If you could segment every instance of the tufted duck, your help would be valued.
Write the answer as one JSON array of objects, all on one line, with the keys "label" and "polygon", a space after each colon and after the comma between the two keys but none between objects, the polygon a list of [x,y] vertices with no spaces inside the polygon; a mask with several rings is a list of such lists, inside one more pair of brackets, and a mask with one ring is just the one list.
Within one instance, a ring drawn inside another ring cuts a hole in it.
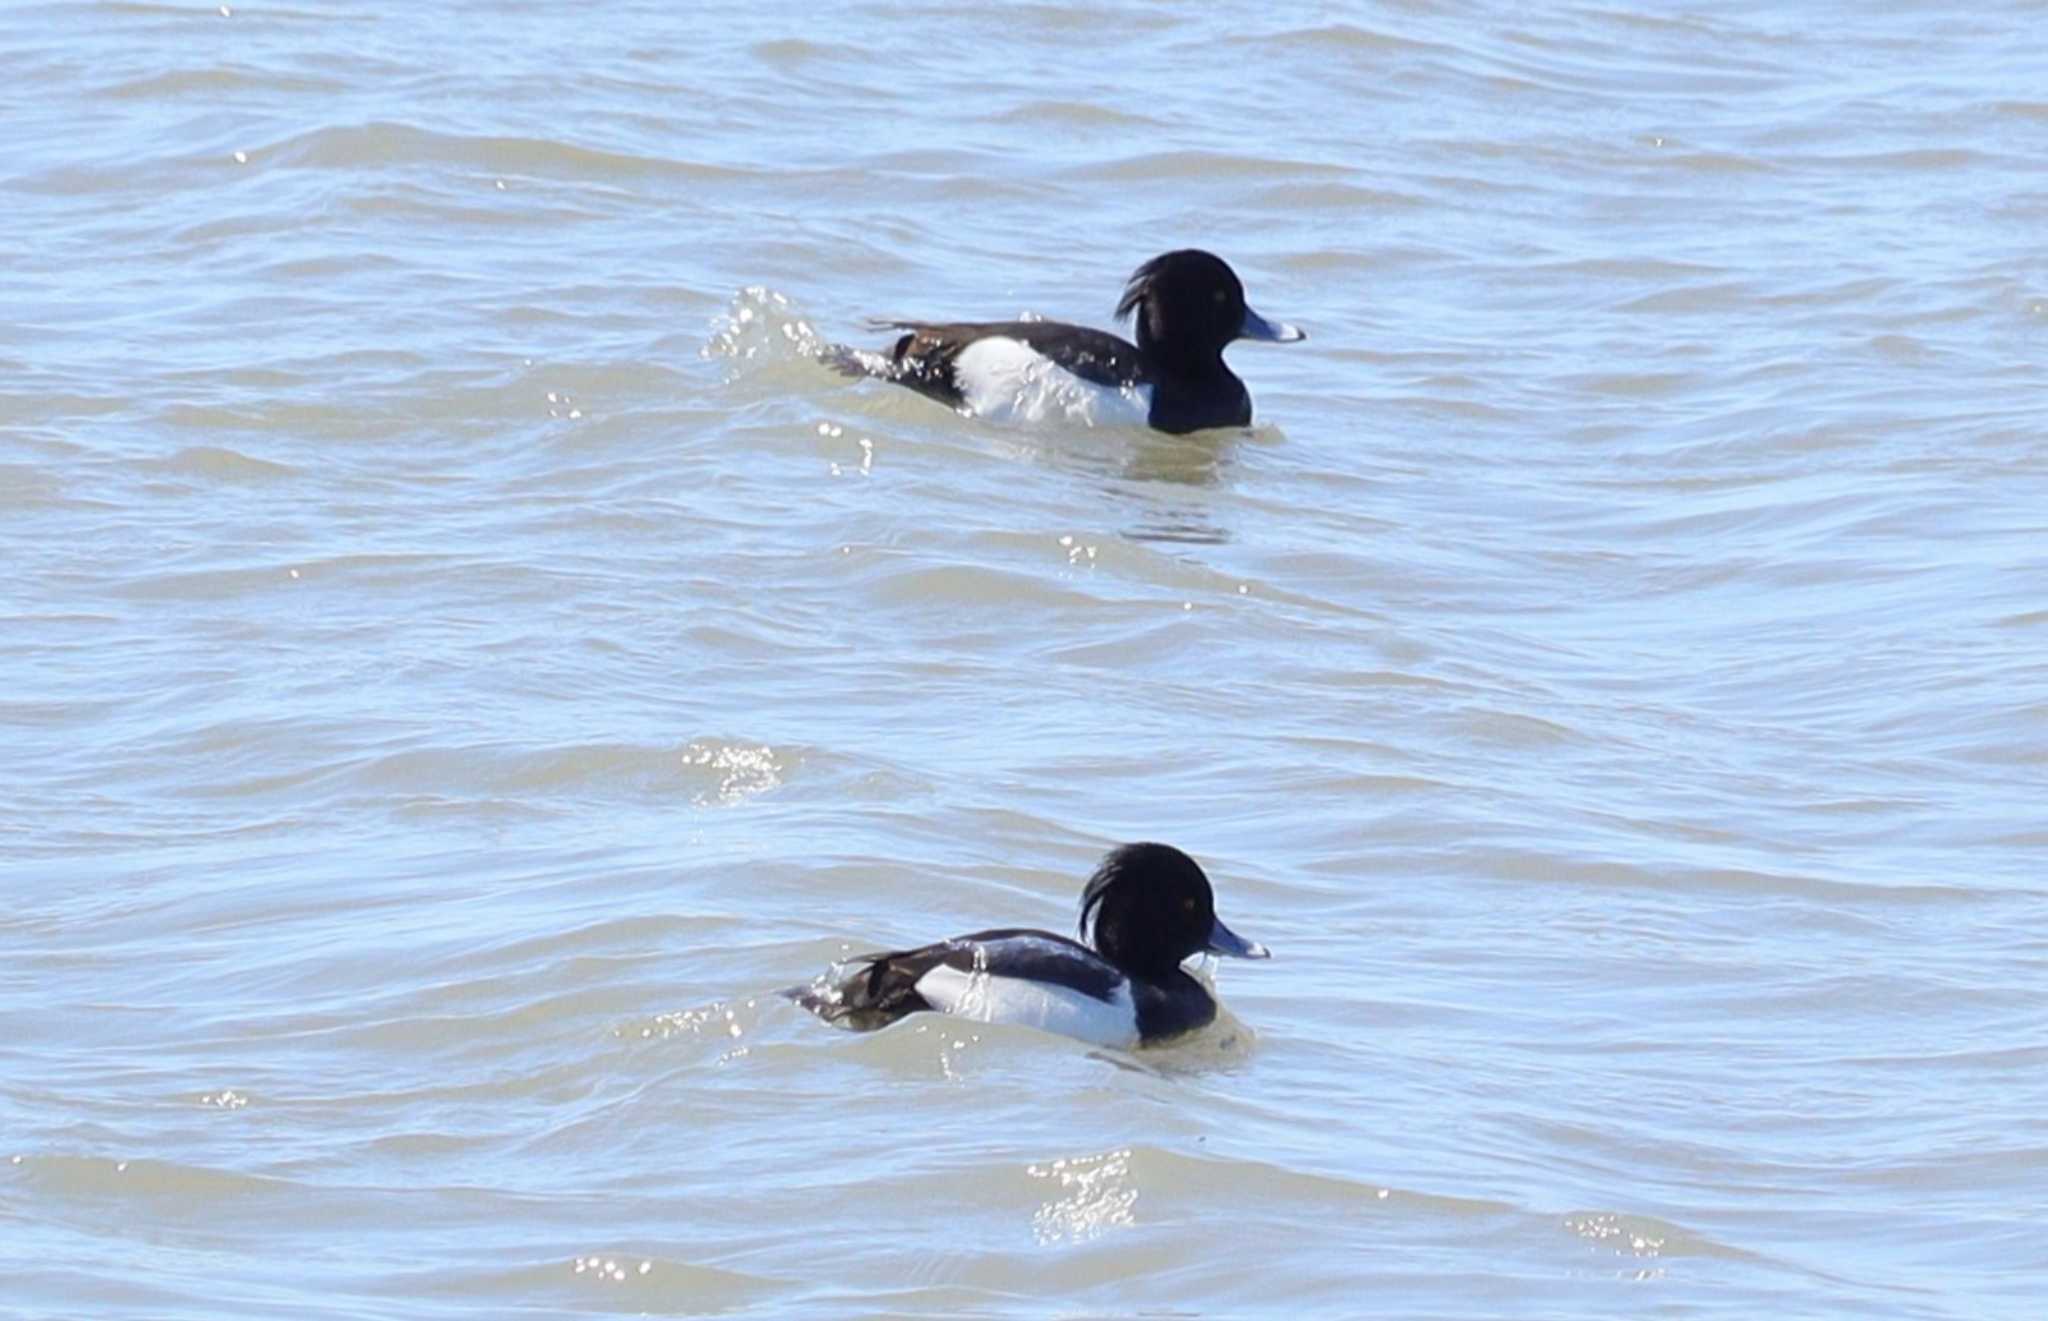
[{"label": "tufted duck", "polygon": [[883,1027],[915,1012],[934,1011],[983,1022],[1021,1023],[1105,1046],[1131,1047],[1170,1038],[1211,1023],[1218,1007],[1209,990],[1180,966],[1187,958],[1202,952],[1256,959],[1270,957],[1265,947],[1242,939],[1215,916],[1211,884],[1198,863],[1177,848],[1157,843],[1132,843],[1109,851],[1084,888],[1078,932],[1090,945],[1040,930],[995,928],[909,950],[866,955],[835,967],[814,983],[786,993],[827,1021],[861,1031]]},{"label": "tufted duck", "polygon": [[1096,329],[1059,322],[939,323],[885,320],[875,326],[905,331],[886,352],[828,346],[820,359],[848,377],[873,377],[895,382],[970,415],[1001,421],[1030,422],[1052,418],[1078,422],[1147,425],[1170,434],[1250,424],[1252,413],[1248,390],[1223,361],[1223,349],[1238,338],[1290,343],[1307,337],[1294,326],[1266,320],[1247,307],[1241,282],[1225,262],[1204,250],[1182,249],[1157,256],[1134,271],[1117,306],[1118,318],[1135,313],[1136,344]]}]

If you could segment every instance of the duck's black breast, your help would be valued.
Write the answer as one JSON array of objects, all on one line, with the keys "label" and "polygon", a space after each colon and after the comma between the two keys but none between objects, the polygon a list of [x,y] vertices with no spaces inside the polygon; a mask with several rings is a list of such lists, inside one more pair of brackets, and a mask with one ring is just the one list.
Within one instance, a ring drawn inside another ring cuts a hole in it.
[{"label": "duck's black breast", "polygon": [[1132,992],[1140,1038],[1149,1042],[1179,1035],[1208,1025],[1216,1018],[1217,1004],[1207,988],[1183,970],[1175,970],[1170,976],[1159,980],[1132,978]]},{"label": "duck's black breast", "polygon": [[1252,415],[1251,397],[1240,379],[1218,363],[1216,371],[1193,375],[1178,375],[1163,371],[1155,372],[1148,424],[1159,431],[1177,434],[1216,428],[1249,426]]}]

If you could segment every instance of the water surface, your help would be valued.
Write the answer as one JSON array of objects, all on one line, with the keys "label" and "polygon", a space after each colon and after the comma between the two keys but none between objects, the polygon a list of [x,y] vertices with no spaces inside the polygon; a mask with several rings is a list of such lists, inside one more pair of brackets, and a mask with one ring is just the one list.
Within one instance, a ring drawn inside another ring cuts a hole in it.
[{"label": "water surface", "polygon": [[[0,13],[10,134],[0,157],[0,694],[0,1264],[14,1315],[468,1317],[563,1314],[2029,1317],[2039,1312],[2048,1216],[2048,783],[2048,370],[2048,30],[2031,4],[1883,13],[1729,3],[1683,15],[1608,7],[895,5],[776,15],[745,7],[298,4],[26,3]],[[1168,839],[1204,860],[1230,922],[1276,958],[1220,969],[1224,1026],[1176,1049],[1124,1057],[1029,1033],[929,1021],[865,1037],[829,1032],[771,995],[849,952],[997,924],[1065,927],[1096,855],[1133,838]],[[1102,325],[1133,265],[1182,244],[1226,254],[1262,311],[1308,328],[1307,344],[1236,349],[1260,416],[1247,433],[999,430],[809,363],[802,348],[879,315],[1056,316]]]}]

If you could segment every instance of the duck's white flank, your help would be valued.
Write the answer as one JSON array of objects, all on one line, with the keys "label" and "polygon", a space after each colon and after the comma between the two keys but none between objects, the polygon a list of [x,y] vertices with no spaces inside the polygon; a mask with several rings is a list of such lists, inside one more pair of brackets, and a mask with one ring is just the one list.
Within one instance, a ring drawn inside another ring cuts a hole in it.
[{"label": "duck's white flank", "polygon": [[969,344],[955,358],[954,379],[964,396],[966,409],[975,416],[999,423],[1032,424],[1049,421],[1096,426],[1148,426],[1152,387],[1145,385],[1122,388],[1101,386],[1080,378],[1020,340],[995,335]]},{"label": "duck's white flank", "polygon": [[1128,979],[1118,981],[1108,1002],[1062,986],[962,970],[940,964],[918,980],[915,990],[936,1010],[972,1021],[1026,1025],[1099,1045],[1129,1049],[1139,1044],[1136,1016]]}]

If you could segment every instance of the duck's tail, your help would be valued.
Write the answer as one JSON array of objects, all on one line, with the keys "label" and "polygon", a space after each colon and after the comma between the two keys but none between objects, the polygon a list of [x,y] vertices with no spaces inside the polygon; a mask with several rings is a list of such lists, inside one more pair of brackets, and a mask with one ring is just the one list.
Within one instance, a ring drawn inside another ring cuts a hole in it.
[{"label": "duck's tail", "polygon": [[896,953],[864,955],[835,966],[813,982],[785,988],[780,994],[832,1024],[856,1031],[874,1031],[913,1013],[933,1009],[916,988],[916,982],[926,969],[900,965]]},{"label": "duck's tail", "polygon": [[886,354],[839,344],[828,343],[821,347],[816,356],[818,362],[841,375],[853,379],[872,377],[893,381],[898,373],[895,361]]},{"label": "duck's tail", "polygon": [[864,323],[870,330],[903,332],[886,350],[867,350],[839,344],[825,344],[816,356],[822,364],[850,378],[870,377],[905,383],[906,356],[919,334],[930,323],[900,318],[868,318]]}]

